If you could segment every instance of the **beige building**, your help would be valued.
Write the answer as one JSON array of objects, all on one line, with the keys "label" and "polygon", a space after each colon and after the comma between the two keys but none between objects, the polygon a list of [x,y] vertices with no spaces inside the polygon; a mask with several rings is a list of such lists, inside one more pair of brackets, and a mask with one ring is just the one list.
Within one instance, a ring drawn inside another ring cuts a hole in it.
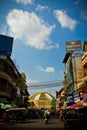
[{"label": "beige building", "polygon": [[29,97],[29,103],[30,107],[38,108],[42,109],[41,108],[49,109],[47,110],[52,110],[53,109],[52,100],[55,99],[53,95],[52,95],[47,92],[38,92],[34,94]]}]

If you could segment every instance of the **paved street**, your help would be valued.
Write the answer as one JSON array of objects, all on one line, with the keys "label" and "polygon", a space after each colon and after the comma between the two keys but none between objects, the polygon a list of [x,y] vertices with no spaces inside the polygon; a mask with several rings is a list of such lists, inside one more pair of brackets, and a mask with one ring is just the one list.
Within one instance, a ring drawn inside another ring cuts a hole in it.
[{"label": "paved street", "polygon": [[61,122],[57,119],[50,119],[47,125],[46,123],[45,125],[44,120],[40,119],[36,120],[38,119],[34,120],[31,120],[25,123],[21,123],[16,126],[21,127],[35,128],[63,128],[64,126],[63,127],[63,122]]},{"label": "paved street", "polygon": [[[26,122],[19,122],[14,125],[12,125],[12,126],[8,124],[6,125],[0,124],[0,129],[3,130],[8,130],[6,129],[13,130],[18,130],[16,129],[20,130],[18,129],[23,130],[38,130],[38,129],[42,130],[46,129],[47,130],[54,130],[52,129],[57,130],[55,129],[60,130],[66,130],[64,127],[64,126],[63,122],[56,118],[51,118],[48,123],[49,124],[45,124],[43,120],[41,119],[36,119],[26,120]],[[83,130],[84,129],[85,130],[86,128],[87,127],[82,128],[84,127],[78,128],[79,127],[75,128],[77,127],[73,128],[67,128],[68,130],[79,129]]]},{"label": "paved street", "polygon": [[36,128],[34,129],[39,128],[53,128],[51,129],[56,128],[62,128],[60,129],[64,128],[63,122],[56,118],[51,119],[53,118],[51,118],[48,123],[49,124],[45,124],[43,119],[36,119],[28,120],[25,122],[21,122],[17,123],[13,126],[7,125],[2,125],[1,128],[14,128],[12,129],[17,128],[15,129],[20,128],[25,128],[23,129],[28,128]]}]

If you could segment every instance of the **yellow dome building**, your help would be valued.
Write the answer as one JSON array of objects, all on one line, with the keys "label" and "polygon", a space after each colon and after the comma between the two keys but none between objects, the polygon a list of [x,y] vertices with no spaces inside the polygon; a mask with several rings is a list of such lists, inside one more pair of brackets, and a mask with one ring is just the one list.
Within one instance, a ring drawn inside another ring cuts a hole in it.
[{"label": "yellow dome building", "polygon": [[[51,110],[53,106],[52,105],[51,103],[54,98],[55,100],[55,97],[47,92],[38,92],[34,94],[29,97],[29,102],[31,106],[32,107],[42,109],[40,108],[44,108],[50,110]],[[56,105],[55,104],[55,106],[56,106]]]}]

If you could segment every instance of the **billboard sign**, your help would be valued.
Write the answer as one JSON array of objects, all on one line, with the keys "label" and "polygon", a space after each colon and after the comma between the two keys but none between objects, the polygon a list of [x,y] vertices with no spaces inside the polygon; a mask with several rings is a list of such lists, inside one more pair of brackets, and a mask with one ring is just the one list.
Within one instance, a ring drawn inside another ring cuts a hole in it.
[{"label": "billboard sign", "polygon": [[87,88],[83,88],[82,91],[82,96],[83,100],[87,99]]},{"label": "billboard sign", "polygon": [[74,98],[73,94],[69,95],[67,97],[67,104],[68,106],[74,104]]},{"label": "billboard sign", "polygon": [[69,95],[67,98],[67,102],[69,103],[73,103],[74,102],[74,98],[73,95]]},{"label": "billboard sign", "polygon": [[10,57],[12,52],[13,40],[13,39],[14,38],[3,35],[0,35],[0,55],[2,55]]},{"label": "billboard sign", "polygon": [[75,94],[74,92],[74,102],[76,102],[80,101],[80,92],[76,92]]},{"label": "billboard sign", "polygon": [[68,53],[72,53],[74,51],[83,49],[82,48],[81,41],[79,40],[75,40],[77,41],[72,41],[66,42],[66,52]]}]

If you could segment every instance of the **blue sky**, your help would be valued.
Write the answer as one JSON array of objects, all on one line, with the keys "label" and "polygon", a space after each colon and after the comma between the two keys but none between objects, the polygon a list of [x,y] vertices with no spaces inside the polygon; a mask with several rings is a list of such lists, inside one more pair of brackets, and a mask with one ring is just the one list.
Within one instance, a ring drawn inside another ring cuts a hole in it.
[{"label": "blue sky", "polygon": [[64,69],[65,65],[62,63],[66,52],[66,48],[65,43],[68,41],[81,40],[82,45],[84,40],[87,40],[87,15],[86,0],[33,0],[0,0],[0,34],[6,35],[14,37],[14,40],[12,53],[11,57],[20,72],[24,72],[26,76],[26,79],[27,83],[38,82],[50,81],[63,80],[64,73]]}]

